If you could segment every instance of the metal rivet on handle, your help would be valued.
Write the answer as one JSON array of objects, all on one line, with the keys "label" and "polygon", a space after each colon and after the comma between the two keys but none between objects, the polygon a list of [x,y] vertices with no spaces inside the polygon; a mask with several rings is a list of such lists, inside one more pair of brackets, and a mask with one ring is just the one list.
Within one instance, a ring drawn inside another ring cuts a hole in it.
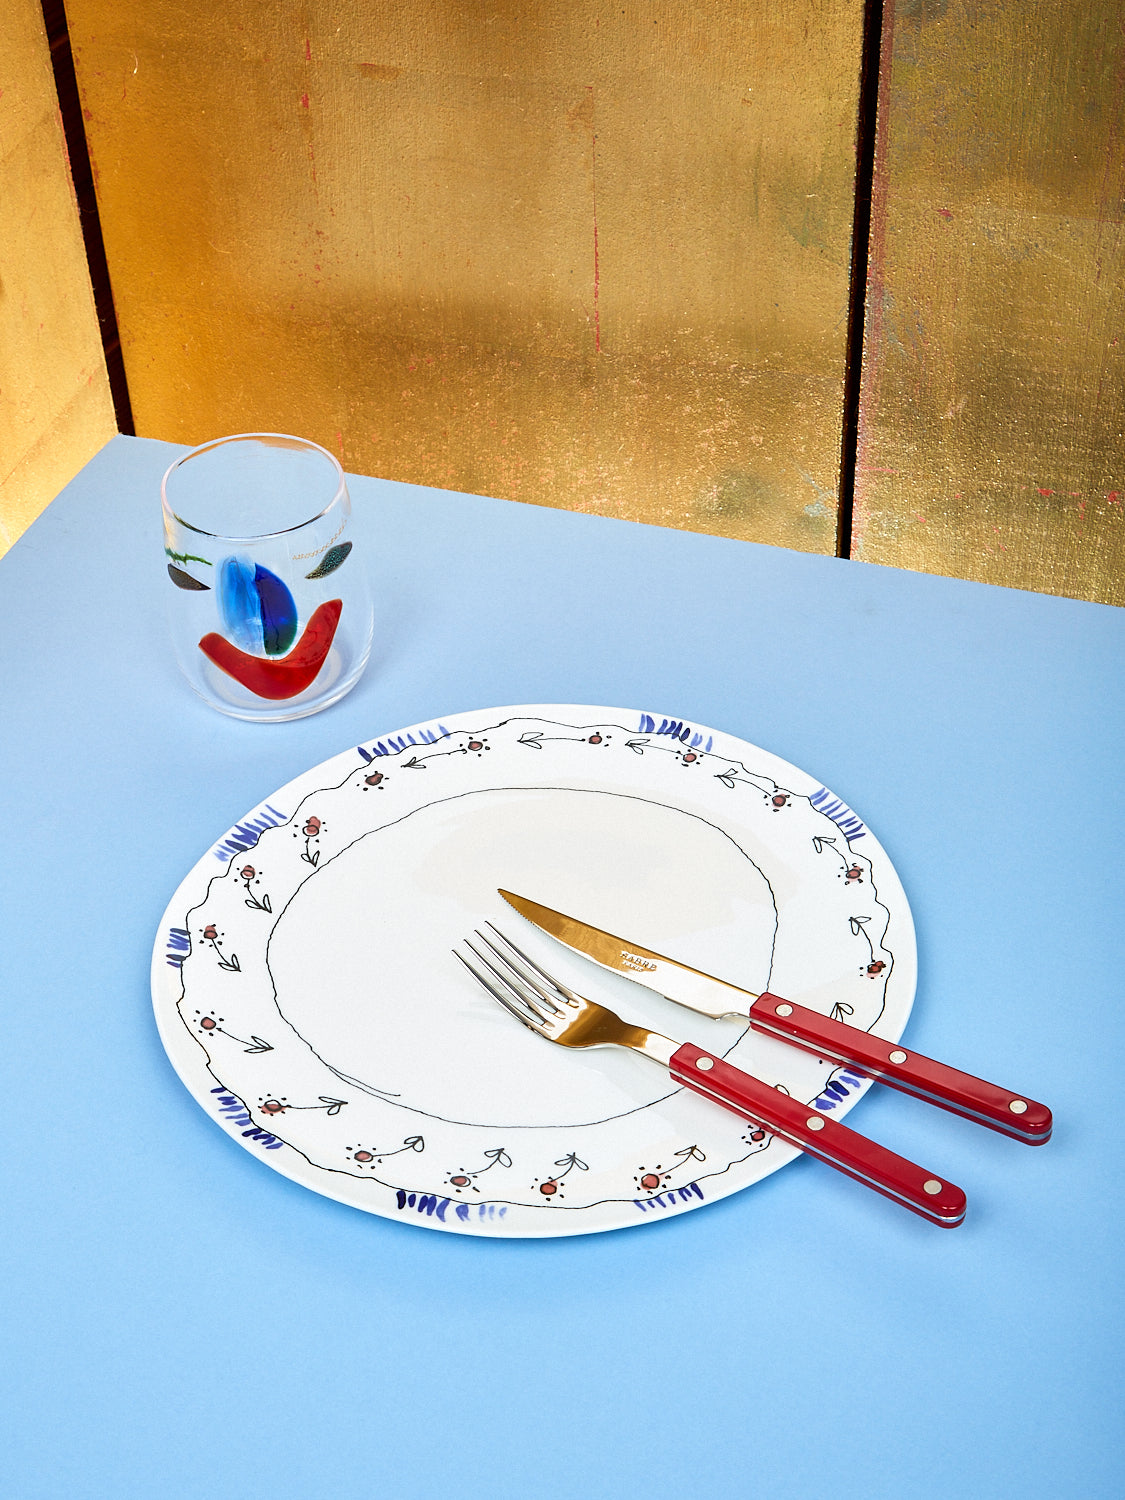
[{"label": "metal rivet on handle", "polygon": [[939,1181],[935,1179],[929,1179],[923,1185],[923,1190],[930,1195],[935,1195],[942,1190],[943,1184]]},{"label": "metal rivet on handle", "polygon": [[1028,1104],[1021,1099],[1015,1099],[1009,1102],[1009,1110],[1016,1114],[1022,1114],[1026,1112],[1028,1108]]},{"label": "metal rivet on handle", "polygon": [[792,1006],[788,1004],[779,1004],[776,1008],[775,1012],[778,1016],[787,1017],[792,1014]]},{"label": "metal rivet on handle", "polygon": [[714,1065],[714,1059],[707,1056],[703,1056],[697,1059],[696,1065],[699,1070],[710,1070]]},{"label": "metal rivet on handle", "polygon": [[908,1054],[904,1051],[900,1049],[896,1049],[889,1054],[889,1059],[892,1063],[901,1064],[907,1061]]},{"label": "metal rivet on handle", "polygon": [[807,1119],[806,1124],[807,1129],[814,1131],[818,1131],[824,1128],[825,1121],[822,1117],[817,1116]]}]

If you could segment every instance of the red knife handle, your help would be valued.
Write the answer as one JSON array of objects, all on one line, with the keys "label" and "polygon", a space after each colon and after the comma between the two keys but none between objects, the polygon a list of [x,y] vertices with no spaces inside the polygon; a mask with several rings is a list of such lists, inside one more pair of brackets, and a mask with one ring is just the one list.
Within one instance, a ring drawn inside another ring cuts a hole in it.
[{"label": "red knife handle", "polygon": [[757,1124],[942,1227],[956,1227],[964,1220],[966,1201],[964,1191],[810,1107],[688,1042],[676,1050],[669,1065],[674,1080]]},{"label": "red knife handle", "polygon": [[759,996],[748,1012],[753,1029],[796,1045],[821,1057],[842,1065],[1029,1144],[1039,1145],[1051,1138],[1052,1114],[1046,1106],[856,1028],[766,992]]}]

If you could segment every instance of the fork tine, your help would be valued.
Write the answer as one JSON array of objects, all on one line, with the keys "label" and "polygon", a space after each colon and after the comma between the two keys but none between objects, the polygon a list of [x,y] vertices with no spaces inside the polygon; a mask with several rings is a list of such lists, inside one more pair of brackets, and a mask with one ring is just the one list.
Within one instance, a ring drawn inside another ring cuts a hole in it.
[{"label": "fork tine", "polygon": [[[499,984],[504,992],[539,1019],[543,1018],[533,1001],[513,979],[511,975],[495,964],[466,938],[465,946],[493,977]],[[474,936],[481,937],[478,931]]]},{"label": "fork tine", "polygon": [[[545,970],[492,923],[485,923],[508,949],[512,950],[524,964],[563,999],[573,1003],[581,998]],[[479,936],[511,967],[519,971],[518,967],[509,959],[495,948],[484,935],[478,932]],[[530,974],[524,974],[525,981],[537,989],[536,982]]]},{"label": "fork tine", "polygon": [[546,1019],[539,1005],[540,993],[536,987],[526,981],[518,969],[478,930],[473,934],[488,947],[500,962],[500,968],[466,939],[466,945],[474,955],[493,975],[509,993],[513,995],[540,1019]]},{"label": "fork tine", "polygon": [[[492,930],[505,946],[512,949],[526,964],[526,968],[497,946],[483,933],[478,930],[474,934],[487,946],[503,966],[503,977],[510,986],[520,992],[525,1000],[535,1008],[542,1005],[559,1017],[563,1012],[552,996],[529,970],[539,968],[497,929]],[[547,983],[553,983],[543,970],[537,970]],[[529,991],[535,1000],[529,999],[525,991]],[[490,965],[494,973],[498,973],[494,966]],[[483,955],[477,954],[486,962]]]},{"label": "fork tine", "polygon": [[466,940],[466,945],[474,954],[517,999],[524,1002],[521,1007],[516,1004],[485,976],[456,949],[452,950],[454,955],[485,990],[514,1017],[530,1029],[542,1034],[545,1022],[507,982],[483,956]]}]

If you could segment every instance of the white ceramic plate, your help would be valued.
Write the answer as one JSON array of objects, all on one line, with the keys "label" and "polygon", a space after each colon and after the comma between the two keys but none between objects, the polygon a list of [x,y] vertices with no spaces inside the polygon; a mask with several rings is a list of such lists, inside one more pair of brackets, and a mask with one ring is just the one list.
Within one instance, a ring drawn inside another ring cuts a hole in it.
[{"label": "white ceramic plate", "polygon": [[734,1021],[709,1021],[569,952],[520,919],[496,892],[502,885],[756,992],[768,989],[897,1041],[914,1000],[915,938],[907,900],[887,856],[862,821],[810,775],[735,737],[653,713],[571,705],[485,709],[385,736],[336,756],[282,788],[226,833],[189,874],[169,904],[153,951],[152,988],[157,1024],[170,1059],[195,1099],[251,1152],[296,1182],[368,1212],[453,1232],[525,1238],[609,1230],[678,1214],[746,1187],[795,1157],[796,1149],[676,1085],[650,1060],[613,1047],[577,1053],[549,1045],[513,1021],[468,975],[450,950],[490,920],[561,979],[651,1029],[705,1046],[819,1109],[844,1114],[868,1083]]}]

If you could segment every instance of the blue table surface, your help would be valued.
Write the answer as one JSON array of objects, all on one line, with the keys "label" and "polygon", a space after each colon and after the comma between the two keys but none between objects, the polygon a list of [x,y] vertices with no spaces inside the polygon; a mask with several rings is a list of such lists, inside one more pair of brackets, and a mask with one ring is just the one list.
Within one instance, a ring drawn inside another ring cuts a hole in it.
[{"label": "blue table surface", "polygon": [[[0,563],[0,818],[5,844],[0,902],[5,1347],[0,1492],[11,1500],[66,1497],[344,1496],[641,1497],[1122,1496],[1122,1134],[1125,611],[553,510],[357,477],[352,484],[359,541],[377,584],[376,654],[359,688],[328,712],[286,725],[247,725],[207,710],[180,680],[165,638],[158,486],[174,445],[118,437],[91,462]],[[965,1186],[971,1210],[963,1228],[942,1232],[808,1158],[716,1205],[626,1231],[553,1241],[481,1241],[369,1216],[299,1188],[242,1149],[194,1104],[163,1055],[149,1005],[149,952],[166,903],[182,876],[225,828],[297,773],[362,740],[462,710],[535,702],[625,705],[728,730],[809,770],[869,820],[899,870],[917,919],[921,982],[906,1038],[918,1049],[1044,1099],[1056,1111],[1055,1139],[1035,1151],[884,1088],[870,1091],[848,1123]]]}]

